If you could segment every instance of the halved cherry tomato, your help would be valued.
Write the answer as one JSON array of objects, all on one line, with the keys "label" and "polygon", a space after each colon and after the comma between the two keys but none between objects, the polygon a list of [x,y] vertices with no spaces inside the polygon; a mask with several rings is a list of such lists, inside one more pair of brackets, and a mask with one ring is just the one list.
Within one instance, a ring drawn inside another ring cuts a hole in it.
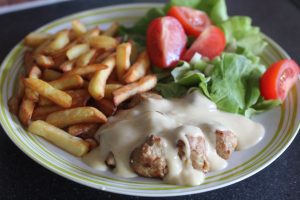
[{"label": "halved cherry tomato", "polygon": [[204,56],[209,58],[212,59],[222,53],[226,45],[226,41],[225,36],[222,30],[219,28],[215,26],[210,26],[205,29],[198,37],[191,46],[186,52],[183,58],[184,60],[189,61],[194,55],[197,52]]},{"label": "halved cherry tomato", "polygon": [[149,55],[151,62],[155,65],[161,68],[166,68],[175,66],[179,60],[185,50],[187,39],[186,35],[182,26],[176,18],[167,16],[159,18],[153,20],[148,27],[147,32],[147,51]]},{"label": "halved cherry tomato", "polygon": [[261,94],[266,100],[273,99],[278,99],[282,101],[286,98],[288,92],[298,79],[299,73],[300,73],[299,68],[299,67],[295,61],[288,59],[284,59],[272,64],[266,71],[263,75],[260,80],[260,90]]},{"label": "halved cherry tomato", "polygon": [[198,37],[199,35],[204,29],[212,24],[209,18],[206,13],[198,10],[193,9],[188,7],[180,6],[174,6],[172,7],[171,7],[167,14],[168,16],[172,16],[176,18],[182,25],[186,33],[195,37]]}]

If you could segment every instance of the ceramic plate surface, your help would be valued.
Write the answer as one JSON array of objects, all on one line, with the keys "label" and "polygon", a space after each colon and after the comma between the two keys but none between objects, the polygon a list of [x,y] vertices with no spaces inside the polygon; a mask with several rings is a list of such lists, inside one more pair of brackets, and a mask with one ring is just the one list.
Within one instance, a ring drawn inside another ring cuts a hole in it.
[{"label": "ceramic plate surface", "polygon": [[[24,47],[19,43],[8,55],[2,64],[0,71],[0,77],[1,111],[0,118],[2,126],[13,142],[26,154],[41,165],[58,174],[69,179],[87,186],[116,193],[141,196],[174,196],[199,193],[216,189],[235,183],[253,175],[267,166],[277,158],[289,145],[296,135],[299,128],[300,114],[299,102],[300,96],[300,85],[299,81],[289,94],[285,102],[282,106],[269,111],[254,117],[254,120],[263,124],[266,129],[265,136],[261,142],[255,146],[247,150],[240,152],[235,152],[229,160],[229,165],[223,170],[207,174],[205,181],[201,186],[192,187],[169,185],[165,184],[158,180],[147,179],[143,178],[125,179],[116,176],[110,172],[102,172],[94,170],[85,164],[79,159],[63,151],[42,139],[32,134],[28,134],[22,127],[16,117],[9,113],[7,103],[8,99],[16,88],[18,75],[22,67],[22,59],[24,51]],[[98,25],[102,28],[107,28],[111,22],[117,21],[126,25],[130,25],[143,16],[148,9],[157,6],[162,6],[162,4],[125,4],[123,5],[113,6],[90,10],[62,18],[46,25],[39,29],[40,31],[53,33],[61,29],[70,27],[70,22],[74,19],[79,19],[86,24],[91,27]],[[269,44],[262,56],[262,61],[266,64],[270,64],[280,59],[289,57],[282,48],[265,35],[265,39]]]}]

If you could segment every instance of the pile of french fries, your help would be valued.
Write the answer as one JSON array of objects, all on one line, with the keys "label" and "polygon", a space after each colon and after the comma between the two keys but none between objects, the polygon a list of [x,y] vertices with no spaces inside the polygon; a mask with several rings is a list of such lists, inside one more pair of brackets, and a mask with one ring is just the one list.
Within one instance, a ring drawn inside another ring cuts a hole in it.
[{"label": "pile of french fries", "polygon": [[102,31],[97,27],[88,30],[84,24],[75,19],[70,29],[65,29],[53,34],[32,32],[23,40],[27,50],[24,55],[24,74],[19,77],[19,84],[16,93],[10,98],[8,103],[10,111],[16,115],[24,126],[32,133],[40,136],[76,156],[82,156],[98,145],[93,136],[101,125],[107,122],[107,117],[113,115],[124,101],[136,95],[150,90],[155,87],[157,80],[155,76],[150,73],[150,62],[146,51],[138,52],[136,45],[133,41],[123,42],[121,38],[117,36],[118,24],[114,23],[106,30]]}]

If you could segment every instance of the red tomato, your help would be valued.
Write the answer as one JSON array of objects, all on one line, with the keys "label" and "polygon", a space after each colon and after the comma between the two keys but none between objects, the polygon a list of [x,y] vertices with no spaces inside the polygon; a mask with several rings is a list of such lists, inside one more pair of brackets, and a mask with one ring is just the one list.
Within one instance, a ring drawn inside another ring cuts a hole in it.
[{"label": "red tomato", "polygon": [[204,29],[212,24],[209,18],[206,13],[198,10],[193,9],[188,7],[178,6],[174,6],[172,7],[171,7],[167,14],[167,15],[175,17],[182,25],[183,26],[186,33],[195,37],[198,37],[199,35]]},{"label": "red tomato", "polygon": [[177,19],[172,17],[167,16],[159,18],[153,20],[148,27],[147,32],[147,51],[149,55],[151,62],[155,65],[161,68],[166,68],[170,67],[175,66],[180,59],[181,56],[186,47],[187,39],[186,35],[182,26]]},{"label": "red tomato", "polygon": [[183,58],[184,60],[189,61],[197,51],[199,53],[202,55],[211,59],[221,54],[223,51],[226,45],[226,41],[225,36],[221,29],[215,26],[211,26],[207,28],[198,36],[198,37],[191,46],[186,52]]},{"label": "red tomato", "polygon": [[266,100],[273,99],[278,99],[282,101],[286,98],[288,92],[298,79],[299,73],[300,73],[299,68],[299,67],[295,61],[288,59],[284,59],[272,64],[266,71],[263,75],[260,80],[260,90],[261,94]]}]

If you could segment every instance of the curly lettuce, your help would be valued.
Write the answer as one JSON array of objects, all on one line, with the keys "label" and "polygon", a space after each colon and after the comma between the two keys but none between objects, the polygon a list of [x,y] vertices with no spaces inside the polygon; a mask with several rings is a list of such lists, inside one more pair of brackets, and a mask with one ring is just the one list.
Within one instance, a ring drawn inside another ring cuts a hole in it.
[{"label": "curly lettuce", "polygon": [[[245,55],[233,53],[224,53],[212,61],[204,61],[198,53],[193,58],[190,63],[184,62],[180,62],[178,66],[171,71],[171,75],[172,79],[168,78],[169,82],[163,84],[175,84],[180,85],[187,91],[188,88],[197,88],[217,105],[218,109],[228,112],[240,114],[247,116],[258,113],[277,106],[281,102],[277,101],[265,101],[260,97],[259,83],[259,79],[266,68],[258,62],[259,59],[250,59]],[[182,89],[178,94],[173,88],[172,92],[165,96],[167,98],[174,97],[178,97],[185,94]],[[169,88],[160,88],[159,90],[163,96]]]},{"label": "curly lettuce", "polygon": [[228,46],[234,49],[234,51],[239,47],[241,47],[254,54],[254,55],[258,55],[263,51],[267,44],[264,40],[259,28],[251,25],[253,23],[252,22],[251,18],[244,16],[234,16],[223,22],[220,25],[225,35],[227,43],[227,47]]}]

